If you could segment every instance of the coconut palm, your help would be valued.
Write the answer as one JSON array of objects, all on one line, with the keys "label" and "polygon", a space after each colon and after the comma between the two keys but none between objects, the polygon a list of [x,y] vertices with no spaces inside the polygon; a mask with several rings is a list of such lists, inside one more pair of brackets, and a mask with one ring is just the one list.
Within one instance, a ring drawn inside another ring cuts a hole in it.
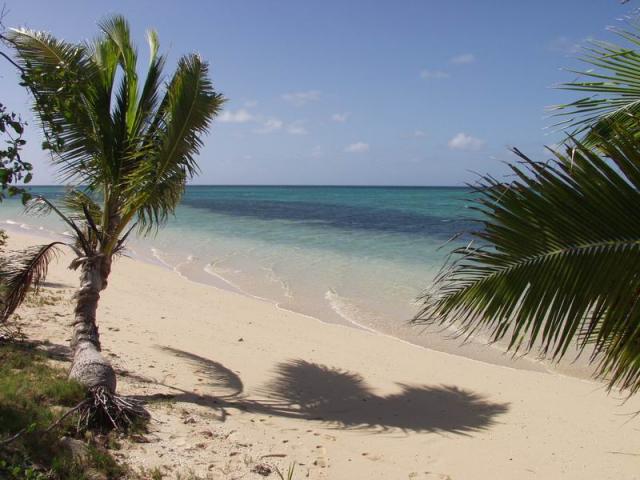
[{"label": "coconut palm", "polygon": [[488,176],[481,179],[474,205],[483,213],[482,228],[473,234],[478,244],[456,249],[454,260],[443,269],[432,286],[422,297],[423,305],[414,322],[418,323],[454,325],[468,336],[481,330],[490,334],[492,340],[508,339],[508,347],[515,351],[539,350],[554,359],[561,359],[575,342],[579,353],[588,350],[598,376],[607,378],[610,387],[617,386],[635,393],[640,389],[640,208],[640,144],[636,138],[636,132],[619,125],[611,125],[607,138],[599,138],[596,149],[573,140],[548,163],[536,162],[514,149],[522,162],[510,165],[516,178],[506,185]]},{"label": "coconut palm", "polygon": [[[144,79],[138,77],[137,52],[131,42],[129,26],[123,17],[114,16],[99,23],[100,37],[86,44],[69,43],[46,33],[23,29],[12,30],[6,37],[14,49],[24,84],[32,92],[35,113],[43,129],[52,160],[64,183],[83,186],[72,190],[59,206],[43,197],[36,197],[29,206],[30,211],[38,213],[56,213],[74,234],[72,268],[80,270],[80,287],[75,296],[75,314],[71,344],[73,355],[70,377],[82,383],[92,392],[97,404],[111,406],[96,412],[117,425],[120,420],[113,415],[125,415],[127,403],[115,395],[116,377],[113,368],[101,353],[96,313],[101,292],[106,288],[114,257],[122,252],[127,237],[134,227],[140,234],[148,234],[163,224],[179,202],[187,181],[198,172],[196,158],[213,117],[219,112],[225,99],[215,91],[209,78],[208,65],[196,54],[180,57],[174,74],[164,84],[163,73],[166,58],[158,53],[158,36],[151,30],[147,35],[151,55]],[[6,319],[22,301],[31,285],[37,285],[45,276],[48,264],[62,243],[54,242],[15,255],[5,264],[2,281],[5,293],[1,319]]]}]

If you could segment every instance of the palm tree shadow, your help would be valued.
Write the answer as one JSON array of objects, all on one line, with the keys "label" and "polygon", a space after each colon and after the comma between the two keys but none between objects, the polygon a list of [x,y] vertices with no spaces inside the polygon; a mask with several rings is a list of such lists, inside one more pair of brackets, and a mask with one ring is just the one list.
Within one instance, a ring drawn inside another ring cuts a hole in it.
[{"label": "palm tree shadow", "polygon": [[390,429],[396,428],[409,431],[443,432],[466,434],[485,429],[493,425],[497,416],[506,413],[509,405],[490,402],[482,395],[453,386],[419,386],[398,384],[399,392],[387,395],[376,395],[359,374],[301,360],[292,360],[277,365],[275,378],[259,392],[268,400],[263,405],[268,405],[271,410],[285,416],[324,421],[341,428]]},{"label": "palm tree shadow", "polygon": [[[362,429],[377,431],[400,429],[405,431],[451,433],[466,435],[489,428],[495,424],[496,417],[507,412],[509,404],[493,403],[482,395],[454,386],[421,386],[398,384],[399,392],[386,395],[376,395],[359,374],[298,359],[280,363],[276,366],[273,378],[257,391],[258,398],[246,398],[242,382],[239,376],[219,363],[197,355],[167,347],[160,347],[165,351],[187,360],[198,372],[206,377],[207,385],[221,394],[199,394],[163,384],[177,392],[171,398],[212,408],[221,412],[221,419],[225,420],[228,407],[256,413],[307,420],[322,421],[335,428]],[[146,401],[168,397],[155,394],[137,397]]]},{"label": "palm tree shadow", "polygon": [[160,347],[160,349],[177,357],[184,359],[194,367],[194,372],[201,375],[206,381],[201,383],[220,393],[220,398],[234,398],[240,396],[243,392],[244,386],[239,376],[234,372],[218,362],[208,359],[192,353],[166,346]]},{"label": "palm tree shadow", "polygon": [[127,372],[117,372],[120,374],[142,383],[159,385],[169,389],[172,393],[160,393],[137,395],[133,395],[132,398],[152,403],[167,400],[189,403],[202,406],[216,411],[219,415],[219,420],[226,421],[228,408],[237,408],[247,410],[243,403],[242,397],[244,386],[240,378],[237,374],[220,363],[192,353],[166,346],[159,346],[160,349],[186,361],[194,368],[194,372],[200,374],[205,381],[198,384],[201,386],[206,386],[216,394],[203,394],[188,390],[156,380]]}]

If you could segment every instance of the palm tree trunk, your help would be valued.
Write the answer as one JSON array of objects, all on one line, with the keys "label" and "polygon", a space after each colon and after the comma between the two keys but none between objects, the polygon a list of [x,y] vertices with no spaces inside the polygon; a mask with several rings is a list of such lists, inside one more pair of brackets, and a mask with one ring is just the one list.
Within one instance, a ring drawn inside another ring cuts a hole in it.
[{"label": "palm tree trunk", "polygon": [[73,361],[69,377],[78,381],[90,389],[103,387],[113,394],[116,390],[116,377],[114,369],[109,362],[100,352],[100,344],[98,328],[96,322],[96,312],[101,291],[105,288],[110,270],[110,261],[105,261],[104,257],[96,255],[83,260],[81,267],[80,287],[75,296],[76,304],[71,345],[73,352]]}]

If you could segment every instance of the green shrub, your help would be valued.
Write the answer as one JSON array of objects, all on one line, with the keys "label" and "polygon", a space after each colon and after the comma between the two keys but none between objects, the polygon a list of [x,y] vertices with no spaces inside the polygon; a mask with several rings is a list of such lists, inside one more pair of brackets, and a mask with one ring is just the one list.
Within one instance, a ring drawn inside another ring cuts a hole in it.
[{"label": "green shrub", "polygon": [[81,385],[67,379],[65,370],[50,365],[45,354],[26,344],[0,344],[0,439],[6,439],[18,433],[23,432],[8,448],[0,448],[0,478],[10,480],[80,480],[89,478],[88,469],[103,473],[108,479],[118,479],[125,473],[125,469],[117,464],[105,448],[92,443],[88,444],[86,465],[74,460],[68,451],[61,446],[59,440],[63,435],[70,436],[76,434],[72,415],[51,431],[46,431],[68,408],[76,405],[86,397],[86,391]]}]

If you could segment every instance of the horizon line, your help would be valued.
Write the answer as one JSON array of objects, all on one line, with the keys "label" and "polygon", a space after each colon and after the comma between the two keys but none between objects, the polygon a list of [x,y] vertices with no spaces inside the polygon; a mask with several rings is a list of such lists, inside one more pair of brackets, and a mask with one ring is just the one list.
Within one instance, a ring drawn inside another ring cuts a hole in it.
[{"label": "horizon line", "polygon": [[[185,187],[320,187],[366,188],[470,188],[470,185],[401,185],[379,184],[362,185],[340,184],[189,184]],[[30,184],[24,187],[26,188],[37,187],[64,187],[70,185],[60,184]]]}]

